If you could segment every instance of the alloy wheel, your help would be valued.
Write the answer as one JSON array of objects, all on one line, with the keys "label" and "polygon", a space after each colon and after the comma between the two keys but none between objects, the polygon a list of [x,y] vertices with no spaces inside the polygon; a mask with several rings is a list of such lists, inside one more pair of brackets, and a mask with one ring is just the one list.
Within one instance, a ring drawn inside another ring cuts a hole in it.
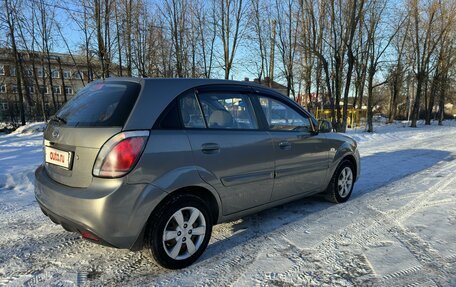
[{"label": "alloy wheel", "polygon": [[338,188],[338,192],[340,196],[340,197],[344,198],[350,193],[353,183],[353,173],[350,167],[343,168],[343,169],[339,175],[338,180],[338,185],[337,183]]},{"label": "alloy wheel", "polygon": [[194,207],[184,207],[175,212],[170,218],[165,226],[163,234],[163,243],[164,249],[168,256],[175,260],[185,260],[194,254],[202,245],[206,232],[206,219],[201,211]]}]

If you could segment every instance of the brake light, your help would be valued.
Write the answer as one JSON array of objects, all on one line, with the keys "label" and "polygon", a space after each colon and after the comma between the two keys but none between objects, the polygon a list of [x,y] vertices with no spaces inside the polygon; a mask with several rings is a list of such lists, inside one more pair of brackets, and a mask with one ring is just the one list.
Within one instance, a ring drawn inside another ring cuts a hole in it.
[{"label": "brake light", "polygon": [[100,172],[100,176],[114,177],[117,176],[122,175],[128,172],[136,162],[139,156],[142,151],[145,141],[145,139],[141,137],[135,137],[126,139],[118,143],[110,152],[105,159],[101,168]]},{"label": "brake light", "polygon": [[79,234],[81,234],[83,238],[95,241],[99,241],[99,238],[94,235],[88,231],[83,230],[79,232],[81,233]]},{"label": "brake light", "polygon": [[93,169],[93,175],[99,177],[107,177],[112,178],[124,176],[133,169],[144,149],[149,133],[148,131],[135,131],[131,132],[124,132],[117,135],[112,138],[105,143],[99,153]]}]

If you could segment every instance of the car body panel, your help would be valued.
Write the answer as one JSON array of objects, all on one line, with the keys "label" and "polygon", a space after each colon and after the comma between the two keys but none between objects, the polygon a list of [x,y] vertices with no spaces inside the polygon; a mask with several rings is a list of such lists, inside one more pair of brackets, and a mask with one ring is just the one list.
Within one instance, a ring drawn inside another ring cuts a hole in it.
[{"label": "car body panel", "polygon": [[185,131],[181,130],[151,130],[147,143],[144,149],[143,153],[138,162],[135,169],[130,172],[127,176],[127,182],[131,184],[142,183],[153,183],[162,178],[163,177],[176,169],[184,167],[193,166],[193,159],[191,146]]},{"label": "car body panel", "polygon": [[55,214],[67,219],[84,230],[90,231],[112,245],[121,248],[131,248],[141,232],[150,215],[150,209],[155,207],[167,194],[153,185],[139,184],[129,185],[118,179],[103,180],[95,178],[89,187],[83,188],[66,187],[49,177],[42,165],[35,172],[36,181],[35,186],[35,193],[38,203]]},{"label": "car body panel", "polygon": [[[195,129],[187,132],[192,148],[195,165],[206,171],[205,173],[200,173],[201,178],[217,190],[222,201],[223,211],[224,215],[236,212],[266,203],[272,194],[274,165],[273,148],[272,141],[268,133],[264,131],[216,130],[199,130]],[[203,146],[208,143],[218,144],[219,149],[214,152],[204,152]]]},{"label": "car body panel", "polygon": [[68,127],[62,127],[55,123],[51,122],[47,126],[44,132],[45,145],[63,151],[71,152],[71,158],[70,169],[66,169],[55,165],[46,163],[45,166],[50,177],[62,184],[73,187],[88,187],[92,181],[92,170],[94,162],[102,145],[115,134],[121,131],[121,127],[86,128]]},{"label": "car body panel", "polygon": [[338,133],[326,133],[325,136],[327,137],[326,144],[330,146],[329,159],[328,157],[329,163],[328,173],[326,181],[329,182],[330,178],[334,173],[337,167],[341,161],[349,156],[353,157],[355,161],[356,174],[355,175],[355,182],[358,179],[361,171],[360,159],[359,150],[358,152],[356,141],[348,136]]},{"label": "car body panel", "polygon": [[[325,176],[328,165],[328,152],[322,144],[325,140],[325,135],[318,135],[307,132],[284,131],[280,132],[270,132],[274,142],[274,152],[276,156],[275,165],[275,172],[274,189],[271,201],[275,201],[280,199],[299,194],[309,194],[322,189],[322,181]],[[290,145],[289,149],[283,149],[278,146],[284,141]]]}]

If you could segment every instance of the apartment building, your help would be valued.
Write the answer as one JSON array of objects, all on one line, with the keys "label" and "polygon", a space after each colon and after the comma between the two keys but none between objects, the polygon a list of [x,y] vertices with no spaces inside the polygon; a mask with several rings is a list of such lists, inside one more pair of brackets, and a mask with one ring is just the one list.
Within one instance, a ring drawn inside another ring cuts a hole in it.
[{"label": "apartment building", "polygon": [[[42,104],[44,101],[44,109],[47,115],[51,115],[68,100],[72,98],[78,90],[82,88],[90,81],[97,78],[97,74],[100,70],[100,65],[96,60],[90,62],[90,68],[87,64],[87,59],[83,56],[58,53],[53,53],[48,56],[40,52],[34,52],[20,51],[20,57],[22,72],[22,89],[26,118],[28,120],[39,120],[42,116]],[[14,55],[11,49],[0,49],[0,121],[17,121],[19,117],[19,101],[16,64]]]}]

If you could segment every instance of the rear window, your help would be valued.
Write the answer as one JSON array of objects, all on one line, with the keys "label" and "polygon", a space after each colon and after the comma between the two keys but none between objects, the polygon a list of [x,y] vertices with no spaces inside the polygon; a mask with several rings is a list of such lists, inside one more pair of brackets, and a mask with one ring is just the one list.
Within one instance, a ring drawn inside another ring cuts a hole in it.
[{"label": "rear window", "polygon": [[140,90],[140,85],[137,83],[121,81],[111,81],[107,82],[95,82],[90,84],[80,91],[57,112],[56,116],[64,121],[67,126],[82,127],[105,126],[123,126],[135,103]]}]

